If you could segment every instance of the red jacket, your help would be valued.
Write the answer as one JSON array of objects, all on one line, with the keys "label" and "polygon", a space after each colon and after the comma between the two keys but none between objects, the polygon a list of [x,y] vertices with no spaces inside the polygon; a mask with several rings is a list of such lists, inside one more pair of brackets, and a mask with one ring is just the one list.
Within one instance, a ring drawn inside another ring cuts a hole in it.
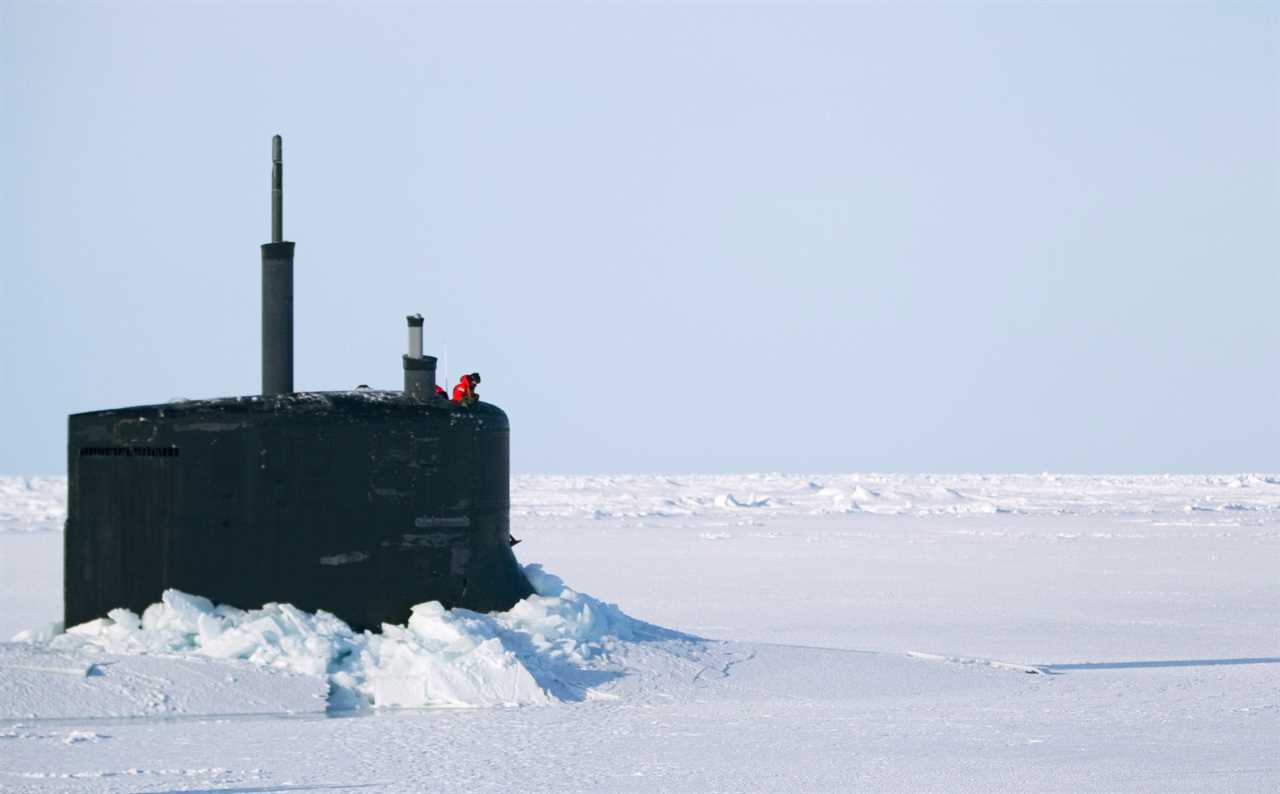
[{"label": "red jacket", "polygon": [[453,388],[452,400],[460,402],[466,399],[473,399],[475,395],[468,376],[464,374],[461,378],[458,384]]}]

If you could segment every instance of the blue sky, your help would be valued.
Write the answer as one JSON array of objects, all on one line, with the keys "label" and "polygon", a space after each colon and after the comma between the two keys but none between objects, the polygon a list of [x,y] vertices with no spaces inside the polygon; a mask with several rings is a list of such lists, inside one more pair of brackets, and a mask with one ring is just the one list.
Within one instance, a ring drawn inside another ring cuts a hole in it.
[{"label": "blue sky", "polygon": [[510,413],[516,471],[1276,471],[1280,278],[1280,7],[1271,4],[678,6],[83,5],[3,2],[0,15],[0,473],[61,472],[67,413],[170,399],[252,393],[259,389],[259,244],[268,239],[269,136],[285,135],[286,238],[297,241],[296,382],[299,388],[398,387],[406,313],[426,315],[428,352],[447,350],[450,371],[481,371],[482,395]]}]

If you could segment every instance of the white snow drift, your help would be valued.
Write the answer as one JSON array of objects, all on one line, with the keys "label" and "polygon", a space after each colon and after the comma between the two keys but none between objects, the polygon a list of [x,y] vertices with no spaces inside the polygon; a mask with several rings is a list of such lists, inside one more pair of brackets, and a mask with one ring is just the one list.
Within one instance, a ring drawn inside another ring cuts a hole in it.
[{"label": "white snow drift", "polygon": [[1164,475],[1096,477],[1073,475],[903,475],[881,474],[819,475],[755,474],[667,476],[642,475],[588,476],[522,475],[512,479],[512,516],[518,518],[609,518],[716,517],[727,518],[745,513],[754,518],[858,513],[931,517],[1007,514],[1038,516],[1079,515],[1144,515],[1156,512],[1221,512],[1254,514],[1280,512],[1280,478],[1263,474],[1219,475]]},{"label": "white snow drift", "polygon": [[28,477],[2,476],[0,480],[0,533],[15,532],[36,532],[62,529],[66,516],[66,498],[67,480],[62,476]]},{"label": "white snow drift", "polygon": [[[897,791],[1248,792],[1280,790],[1280,768],[1271,762],[1280,734],[1276,609],[1280,599],[1280,476],[846,475],[520,477],[513,482],[513,524],[520,556],[543,561],[578,587],[620,603],[634,615],[721,641],[650,640],[653,630],[584,599],[538,584],[543,595],[504,615],[420,614],[394,632],[317,634],[322,617],[278,608],[228,615],[200,602],[176,637],[177,649],[120,656],[103,650],[105,639],[68,635],[62,651],[45,642],[0,643],[0,788],[7,792],[207,790],[532,791]],[[0,637],[61,613],[60,494],[42,507],[39,481],[10,480],[0,492],[0,542]],[[489,688],[485,702],[505,702],[523,670],[550,699],[603,698],[574,708],[361,710],[366,719],[321,719],[333,694],[367,702],[423,702],[461,681],[472,689],[449,696],[482,703],[463,665],[469,658]],[[215,648],[245,657],[217,658],[196,652],[201,621],[211,623]],[[477,648],[489,638],[513,660],[508,678]],[[148,645],[145,614],[135,631],[116,628],[120,641]],[[456,677],[424,680],[430,664]],[[271,664],[323,670],[315,676]]]},{"label": "white snow drift", "polygon": [[531,564],[525,570],[537,592],[507,612],[483,614],[461,609],[447,611],[437,601],[415,605],[406,626],[383,625],[381,633],[356,633],[340,619],[324,611],[309,613],[287,604],[268,604],[260,609],[244,611],[171,589],[140,615],[117,608],[104,617],[71,628],[47,639],[29,631],[15,639],[44,644],[54,652],[200,656],[247,661],[260,666],[329,678],[331,708],[372,706],[443,707],[536,705],[592,697],[591,683],[621,671],[620,644],[656,640],[675,655],[687,652],[697,641],[628,617],[616,607],[567,588],[560,579]]},{"label": "white snow drift", "polygon": [[[517,518],[627,518],[767,516],[773,517],[860,513],[928,517],[1006,514],[1037,516],[1147,515],[1168,512],[1261,515],[1280,513],[1280,476],[1262,474],[1101,476],[1061,475],[907,475],[873,474],[823,475],[755,474],[669,476],[655,475],[581,476],[523,475],[512,478],[512,517]],[[0,477],[0,533],[60,530],[66,517],[66,477]],[[341,564],[340,555],[325,564]]]}]

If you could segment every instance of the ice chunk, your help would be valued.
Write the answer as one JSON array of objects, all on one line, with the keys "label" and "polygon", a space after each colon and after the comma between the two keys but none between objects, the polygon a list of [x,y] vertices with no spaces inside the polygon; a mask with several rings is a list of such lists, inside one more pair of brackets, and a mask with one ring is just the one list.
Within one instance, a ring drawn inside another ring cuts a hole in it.
[{"label": "ice chunk", "polygon": [[334,615],[321,611],[311,614],[287,604],[269,604],[252,611],[217,605],[199,596],[168,590],[140,616],[126,609],[112,610],[107,616],[74,627],[48,640],[49,648],[60,651],[99,650],[119,654],[174,654],[249,661],[255,665],[328,678],[331,691],[330,707],[387,706],[507,706],[548,704],[573,694],[573,671],[622,669],[612,653],[617,643],[642,639],[692,639],[631,618],[616,607],[570,589],[536,564],[525,569],[536,593],[506,612],[483,614],[461,609],[447,610],[437,601],[415,605],[405,626],[384,625],[380,633],[356,633]]}]

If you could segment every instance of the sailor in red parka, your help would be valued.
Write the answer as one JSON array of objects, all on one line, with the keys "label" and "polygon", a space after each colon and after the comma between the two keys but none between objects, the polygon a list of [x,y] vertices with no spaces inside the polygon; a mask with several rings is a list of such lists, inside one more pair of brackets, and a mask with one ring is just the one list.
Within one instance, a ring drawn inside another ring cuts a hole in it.
[{"label": "sailor in red parka", "polygon": [[475,388],[481,381],[480,373],[471,373],[462,375],[458,384],[454,387],[452,399],[464,406],[468,406],[478,400],[478,395]]}]

